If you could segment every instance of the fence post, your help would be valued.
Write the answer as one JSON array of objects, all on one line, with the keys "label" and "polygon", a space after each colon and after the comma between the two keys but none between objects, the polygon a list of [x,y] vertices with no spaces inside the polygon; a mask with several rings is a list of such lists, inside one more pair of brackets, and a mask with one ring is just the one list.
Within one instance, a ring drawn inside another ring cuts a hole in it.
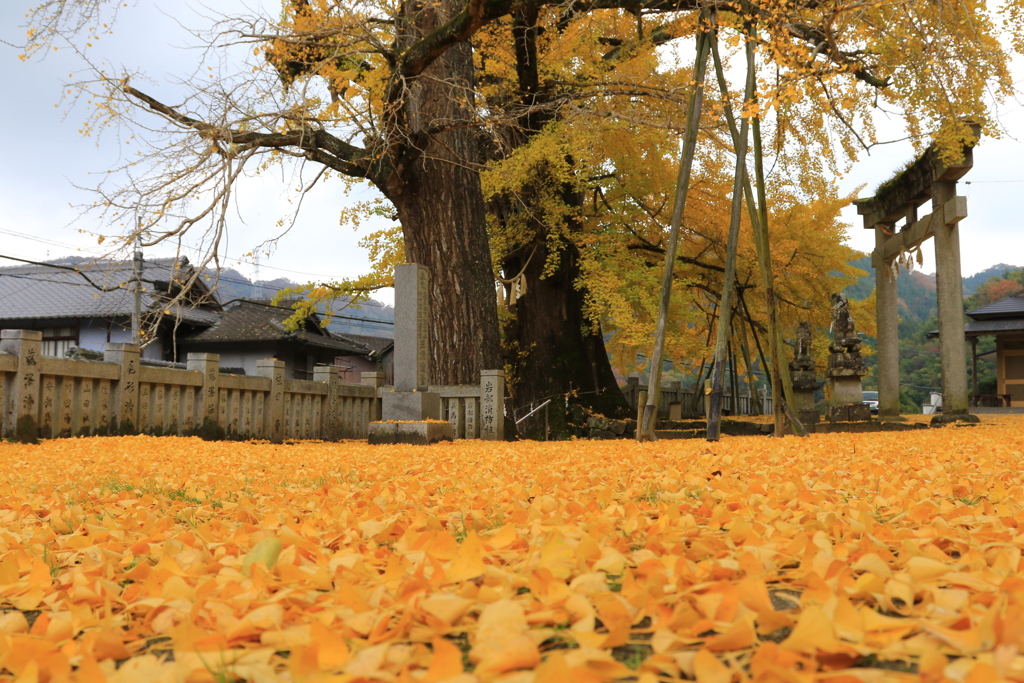
[{"label": "fence post", "polygon": [[375,422],[381,420],[381,411],[379,390],[385,383],[385,373],[381,372],[363,372],[361,375],[361,383],[367,386],[371,386],[375,388],[375,397],[371,403],[371,407],[368,422]]},{"label": "fence post", "polygon": [[631,408],[636,408],[639,388],[639,377],[635,376],[627,377],[626,385],[622,390],[625,399]]},{"label": "fence post", "polygon": [[187,353],[187,370],[201,372],[203,380],[199,399],[194,407],[197,412],[196,421],[196,428],[200,435],[208,439],[222,438],[226,429],[218,423],[218,412],[219,354],[205,353]]},{"label": "fence post", "polygon": [[104,362],[119,364],[121,374],[112,391],[110,433],[115,434],[133,434],[137,432],[139,407],[139,388],[140,348],[137,344],[123,343],[107,343],[104,347]]},{"label": "fence post", "polygon": [[40,387],[39,358],[40,360],[42,332],[29,330],[1,330],[0,335],[0,352],[18,356],[18,367],[5,409],[4,437],[24,442],[33,442],[37,440],[39,428],[38,422]]},{"label": "fence post", "polygon": [[499,441],[504,439],[504,369],[482,369],[481,374],[481,407],[480,438],[484,440],[492,440]]},{"label": "fence post", "polygon": [[277,443],[283,442],[284,430],[284,361],[273,359],[262,359],[257,362],[257,375],[271,379],[271,388],[264,405],[264,410],[266,422],[266,433],[271,441]]},{"label": "fence post", "polygon": [[321,419],[321,425],[322,439],[329,441],[336,441],[342,438],[343,427],[341,413],[340,386],[341,380],[339,374],[340,368],[333,365],[314,367],[313,377],[314,381],[326,383],[328,390],[322,410]]}]

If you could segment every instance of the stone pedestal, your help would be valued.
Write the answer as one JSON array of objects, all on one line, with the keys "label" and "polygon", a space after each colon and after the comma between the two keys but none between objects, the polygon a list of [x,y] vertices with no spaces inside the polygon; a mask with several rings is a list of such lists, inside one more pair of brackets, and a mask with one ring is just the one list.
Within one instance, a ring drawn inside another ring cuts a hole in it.
[{"label": "stone pedestal", "polygon": [[803,426],[812,425],[818,422],[820,418],[819,414],[815,406],[814,393],[822,384],[816,380],[814,372],[798,371],[792,373],[794,402],[793,408]]},{"label": "stone pedestal", "polygon": [[405,422],[423,420],[441,420],[441,402],[440,395],[436,393],[416,391],[411,392],[385,391],[382,396],[382,421],[401,421]]},{"label": "stone pedestal", "polygon": [[858,404],[863,402],[863,392],[861,378],[860,374],[852,374],[850,375],[840,375],[832,377],[832,403],[837,405],[842,404]]},{"label": "stone pedestal", "polygon": [[454,429],[452,424],[447,422],[421,422],[377,422],[369,424],[368,442],[372,445],[388,445],[397,444],[428,445],[444,441],[454,441]]},{"label": "stone pedestal", "polygon": [[845,422],[870,421],[871,418],[870,407],[862,403],[854,404],[830,405],[827,411],[826,418],[829,422]]}]

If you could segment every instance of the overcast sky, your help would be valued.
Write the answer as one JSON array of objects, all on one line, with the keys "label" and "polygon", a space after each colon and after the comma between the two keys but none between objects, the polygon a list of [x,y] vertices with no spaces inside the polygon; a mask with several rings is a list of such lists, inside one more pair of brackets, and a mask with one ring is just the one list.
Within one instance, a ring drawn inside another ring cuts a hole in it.
[{"label": "overcast sky", "polygon": [[[77,205],[93,202],[93,195],[77,187],[95,186],[101,171],[117,163],[123,143],[114,135],[87,139],[78,133],[87,112],[83,109],[69,111],[61,101],[62,85],[78,68],[77,58],[68,51],[55,51],[42,61],[20,62],[17,48],[0,44],[0,92],[4,92],[0,119],[5,135],[3,162],[0,166],[0,255],[32,259],[54,258],[72,253],[98,255],[96,240],[76,231],[102,229],[93,219],[79,220]],[[966,276],[997,263],[1024,265],[1024,232],[1019,226],[1021,212],[1015,201],[1024,193],[1024,111],[1014,102],[1001,113],[1009,134],[1001,140],[984,139],[975,152],[975,169],[960,183],[958,193],[967,196],[969,217],[961,224],[962,268]],[[195,42],[182,26],[204,24],[190,8],[201,5],[175,1],[156,3],[145,1],[122,9],[113,34],[95,42],[92,58],[111,65],[144,70],[151,80],[145,85],[155,96],[173,91],[173,76],[188,74],[199,56],[183,47]],[[366,271],[366,253],[356,245],[363,234],[338,224],[338,208],[347,200],[338,183],[326,183],[307,195],[295,228],[281,240],[275,254],[261,263],[261,280],[282,276],[298,281],[356,276]],[[277,233],[277,219],[289,215],[294,188],[277,177],[250,182],[242,189],[227,248],[228,264],[251,277],[253,265],[231,261]],[[844,192],[866,183],[866,194],[914,155],[908,143],[880,146],[854,166],[840,182]],[[0,5],[0,39],[13,43],[21,42],[24,14],[37,0],[4,0]],[[849,244],[867,252],[875,246],[872,232],[864,230],[852,206],[843,215],[851,226]],[[242,6],[242,0],[207,0],[204,6],[225,11]],[[926,249],[924,271],[933,272],[933,255]],[[378,298],[391,303],[391,292],[382,292]],[[262,0],[267,7],[276,7],[275,0]],[[163,13],[175,8],[176,18]],[[149,255],[169,255],[156,249]],[[0,258],[0,265],[13,264]]]}]

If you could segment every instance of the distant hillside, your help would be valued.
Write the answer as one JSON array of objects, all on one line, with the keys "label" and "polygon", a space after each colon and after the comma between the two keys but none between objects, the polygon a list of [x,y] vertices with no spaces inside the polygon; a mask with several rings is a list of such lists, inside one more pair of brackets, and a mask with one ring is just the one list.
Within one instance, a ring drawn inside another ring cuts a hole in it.
[{"label": "distant hillside", "polygon": [[[935,274],[924,274],[919,271],[909,271],[901,267],[897,282],[897,293],[900,303],[900,317],[905,321],[921,322],[936,314]],[[875,286],[875,273],[870,262],[870,255],[850,263],[867,272],[857,282],[844,290],[848,297],[855,300],[862,300],[869,297]],[[993,276],[1001,276],[1008,271],[1019,270],[1021,267],[1004,264],[999,264],[962,279],[965,298],[970,296]]]},{"label": "distant hillside", "polygon": [[[328,328],[333,332],[393,338],[394,309],[378,301],[371,300],[358,305],[346,306],[344,301],[336,302],[333,308],[335,313]],[[221,270],[218,278],[215,271],[207,268],[208,282],[220,302],[224,303],[241,298],[272,298],[278,291],[300,284],[283,277],[270,280],[251,281],[238,271],[230,267]],[[55,264],[78,266],[94,259],[77,256],[69,256],[48,261]]]},{"label": "distant hillside", "polygon": [[[897,292],[900,308],[900,317],[905,321],[919,322],[927,319],[937,311],[934,275],[925,274],[918,271],[909,271],[901,266],[897,282]],[[846,288],[845,292],[850,299],[861,300],[869,297],[875,286],[875,272],[870,263],[870,255],[850,263],[856,267],[866,271],[866,275],[862,276],[857,283]]]},{"label": "distant hillside", "polygon": [[[348,306],[344,300],[338,300],[333,306],[333,315],[328,327],[332,332],[343,334],[354,334],[392,338],[393,334],[394,308],[374,300]],[[223,303],[238,298],[272,298],[278,291],[300,284],[285,278],[277,278],[273,280],[261,280],[253,282],[234,269],[222,269],[215,290],[216,295]]]},{"label": "distant hillside", "polygon": [[1015,266],[1001,263],[990,267],[973,275],[963,278],[964,293],[966,297],[974,294],[977,289],[991,278],[995,276],[1001,277],[1007,272],[1012,271],[1021,270],[1021,266]]}]

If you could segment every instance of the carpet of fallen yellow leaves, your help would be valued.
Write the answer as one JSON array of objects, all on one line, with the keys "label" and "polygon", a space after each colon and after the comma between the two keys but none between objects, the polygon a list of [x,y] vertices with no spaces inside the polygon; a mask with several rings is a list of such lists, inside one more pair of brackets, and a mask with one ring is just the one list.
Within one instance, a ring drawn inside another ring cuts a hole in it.
[{"label": "carpet of fallen yellow leaves", "polygon": [[181,682],[353,681],[561,683],[621,680],[773,681],[926,679],[968,681],[1024,679],[1024,532],[1024,418],[1003,418],[975,427],[890,433],[663,442],[459,443],[429,447],[371,446],[355,442],[278,445],[141,437],[54,440],[37,445],[0,444],[0,679],[34,682],[88,681]]}]

